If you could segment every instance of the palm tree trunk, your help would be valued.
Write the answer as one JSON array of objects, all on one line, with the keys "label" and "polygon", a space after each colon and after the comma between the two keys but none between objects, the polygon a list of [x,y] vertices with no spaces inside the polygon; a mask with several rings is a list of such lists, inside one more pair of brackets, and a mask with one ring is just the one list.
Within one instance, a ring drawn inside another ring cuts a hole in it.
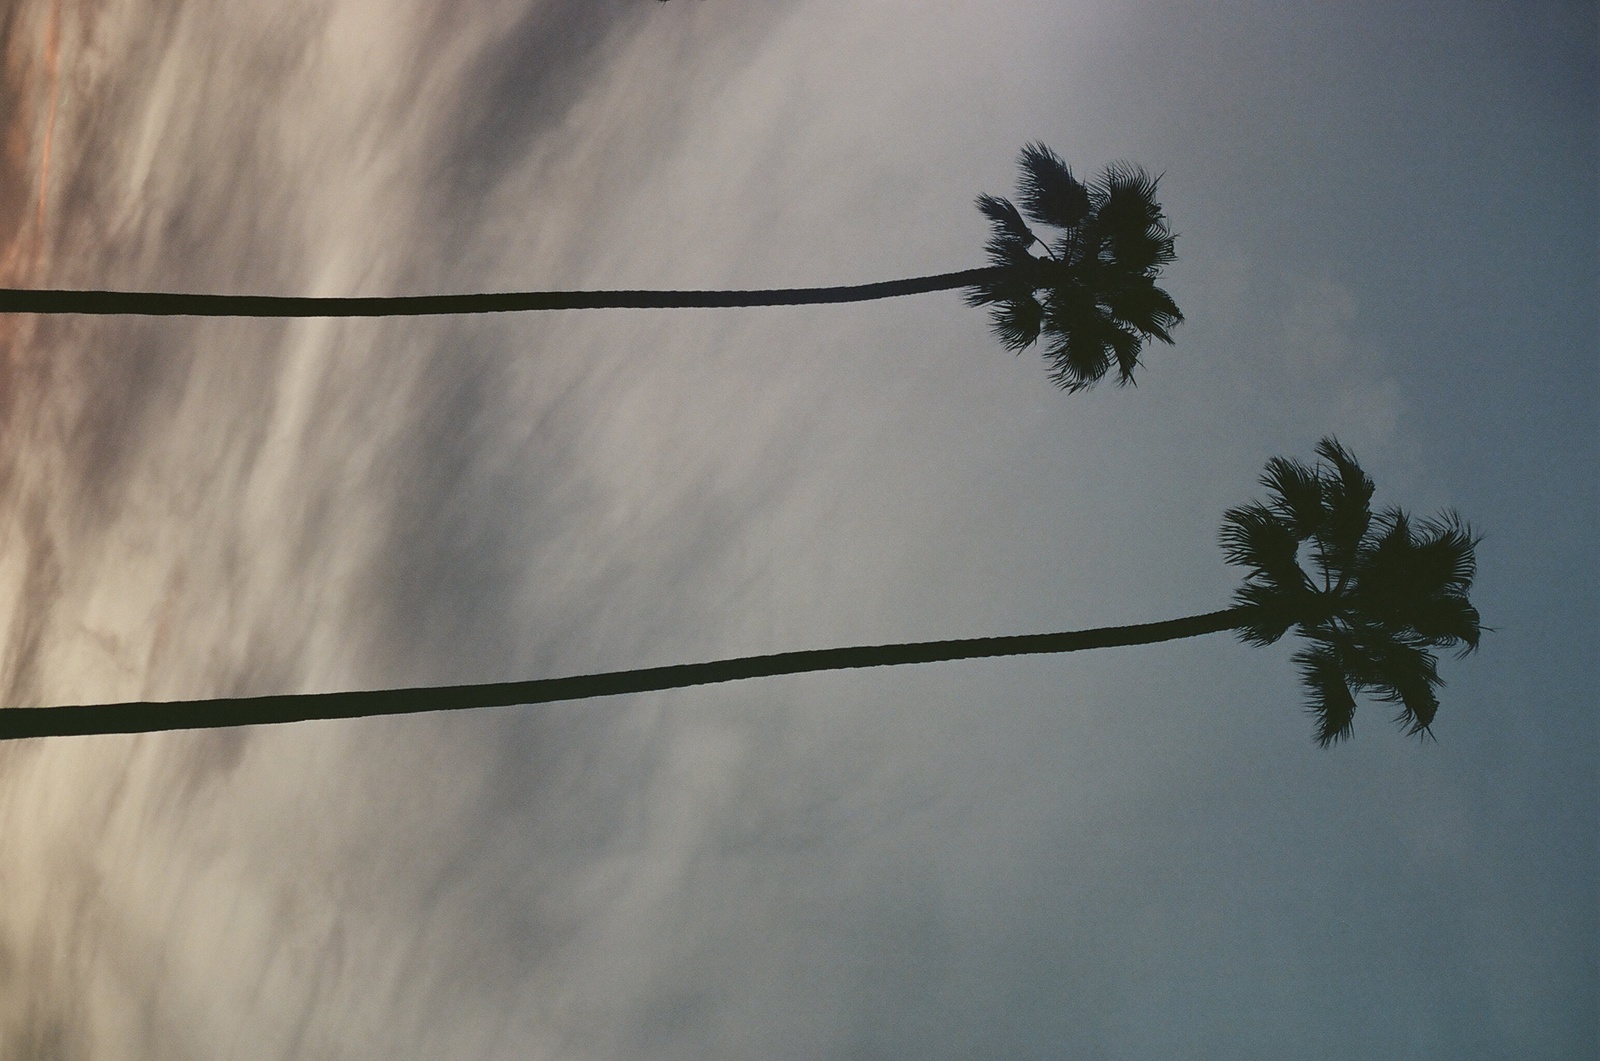
[{"label": "palm tree trunk", "polygon": [[569,309],[654,308],[723,308],[861,302],[973,286],[1007,271],[997,266],[859,285],[761,290],[701,291],[601,291],[515,292],[385,297],[318,297],[0,288],[0,313],[269,317],[368,317],[490,313]]},{"label": "palm tree trunk", "polygon": [[797,651],[714,661],[557,678],[473,685],[227,698],[205,700],[146,702],[0,710],[0,740],[33,737],[170,731],[524,705],[662,690],[794,673],[924,663],[1012,655],[1056,653],[1169,641],[1239,628],[1255,609],[1238,605],[1229,609],[1160,622],[1054,633]]}]

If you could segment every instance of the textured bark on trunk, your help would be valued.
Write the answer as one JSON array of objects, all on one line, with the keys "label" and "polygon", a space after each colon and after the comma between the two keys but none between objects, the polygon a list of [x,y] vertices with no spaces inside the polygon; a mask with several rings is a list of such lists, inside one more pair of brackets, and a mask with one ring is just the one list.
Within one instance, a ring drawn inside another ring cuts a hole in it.
[{"label": "textured bark on trunk", "polygon": [[615,291],[517,292],[381,297],[319,297],[0,288],[0,313],[184,316],[291,317],[370,317],[492,313],[572,309],[676,308],[725,308],[860,302],[973,286],[1007,271],[999,267],[986,267],[949,273],[856,285],[762,290],[693,291],[628,290]]},{"label": "textured bark on trunk", "polygon": [[1234,608],[1160,622],[1054,633],[810,650],[569,677],[473,685],[243,697],[222,699],[0,709],[0,739],[201,729],[523,705],[662,690],[804,672],[914,664],[1011,655],[1056,653],[1168,641],[1238,628],[1252,611],[1246,607]]}]

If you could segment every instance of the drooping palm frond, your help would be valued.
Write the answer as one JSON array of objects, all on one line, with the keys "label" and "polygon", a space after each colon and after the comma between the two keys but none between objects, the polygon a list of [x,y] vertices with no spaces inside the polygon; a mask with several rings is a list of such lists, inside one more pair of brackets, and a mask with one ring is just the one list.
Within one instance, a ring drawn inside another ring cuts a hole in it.
[{"label": "drooping palm frond", "polygon": [[[1257,609],[1237,635],[1250,644],[1271,644],[1294,627],[1310,645],[1297,654],[1319,745],[1327,745],[1350,736],[1357,692],[1368,691],[1378,700],[1401,705],[1397,720],[1410,736],[1428,734],[1438,708],[1436,690],[1441,684],[1433,649],[1454,648],[1460,656],[1475,650],[1483,627],[1467,596],[1475,573],[1474,549],[1479,539],[1453,511],[1415,525],[1404,511],[1394,507],[1374,516],[1370,504],[1375,486],[1349,451],[1330,436],[1319,442],[1315,467],[1282,457],[1270,460],[1260,480],[1270,498],[1228,510],[1218,537],[1228,563],[1246,568],[1246,581],[1235,594],[1235,604]],[[1314,574],[1302,567],[1301,546],[1307,545]]]},{"label": "drooping palm frond", "polygon": [[1349,686],[1345,663],[1330,645],[1313,641],[1311,646],[1296,653],[1293,660],[1299,665],[1308,698],[1308,712],[1315,720],[1316,730],[1314,738],[1319,747],[1327,747],[1352,733],[1356,702]]},{"label": "drooping palm frond", "polygon": [[[1171,330],[1184,319],[1173,298],[1154,283],[1162,268],[1174,261],[1174,239],[1155,196],[1158,180],[1131,163],[1115,162],[1088,185],[1078,180],[1064,161],[1044,144],[1026,144],[1019,157],[1021,210],[1004,198],[980,195],[976,203],[993,227],[987,249],[991,265],[1007,271],[972,285],[966,299],[971,306],[991,306],[991,324],[1004,346],[1019,352],[1044,337],[1053,380],[1068,392],[1086,389],[1115,369],[1119,385],[1133,384],[1142,349],[1150,340],[1172,343]],[[1061,230],[1061,234],[1049,243],[1028,227],[1026,219]],[[1041,257],[1032,251],[1036,243],[1045,251]]]}]

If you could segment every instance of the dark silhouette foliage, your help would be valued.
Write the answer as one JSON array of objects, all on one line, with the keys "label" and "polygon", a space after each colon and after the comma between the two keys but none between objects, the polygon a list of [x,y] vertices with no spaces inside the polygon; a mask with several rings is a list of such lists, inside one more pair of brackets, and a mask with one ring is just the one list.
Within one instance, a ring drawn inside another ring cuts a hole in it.
[{"label": "dark silhouette foliage", "polygon": [[[1155,283],[1163,267],[1175,261],[1174,237],[1155,198],[1158,180],[1131,163],[1115,162],[1088,185],[1078,181],[1064,161],[1042,143],[1024,146],[1019,162],[1021,210],[1009,200],[984,194],[975,201],[993,228],[986,250],[991,264],[1001,270],[993,279],[977,283],[966,297],[971,306],[990,305],[993,329],[1004,346],[1019,352],[1043,338],[1054,381],[1068,391],[1080,391],[1101,380],[1115,365],[1119,385],[1133,383],[1143,345],[1153,339],[1172,344],[1170,330],[1184,319],[1174,300]],[[1028,220],[1060,231],[1049,243],[1029,226]]]},{"label": "dark silhouette foliage", "polygon": [[[1396,719],[1410,735],[1428,734],[1439,705],[1435,691],[1441,684],[1433,649],[1450,648],[1462,656],[1477,649],[1482,628],[1467,595],[1475,574],[1476,536],[1454,511],[1415,524],[1399,507],[1372,513],[1373,482],[1339,441],[1328,436],[1319,443],[1317,465],[1273,457],[1260,480],[1270,499],[1231,509],[1225,515],[1219,539],[1229,562],[1247,569],[1245,584],[1235,593],[1236,605],[1253,609],[1250,621],[1239,626],[1238,637],[1249,643],[1267,646],[1294,627],[1310,643],[1296,655],[1317,727],[1316,740],[1325,746],[1351,735],[1356,692],[1365,690],[1401,708]],[[1301,549],[1306,546],[1313,573],[1301,567]]]}]

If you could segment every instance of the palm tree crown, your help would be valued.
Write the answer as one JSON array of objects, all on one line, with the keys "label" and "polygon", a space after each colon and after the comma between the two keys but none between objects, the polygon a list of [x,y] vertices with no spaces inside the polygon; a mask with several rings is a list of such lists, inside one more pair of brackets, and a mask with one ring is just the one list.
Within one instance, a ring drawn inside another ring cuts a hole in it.
[{"label": "palm tree crown", "polygon": [[[1316,447],[1321,460],[1313,467],[1292,459],[1272,458],[1261,478],[1271,498],[1228,510],[1219,537],[1229,562],[1248,569],[1244,585],[1235,593],[1235,604],[1253,609],[1250,620],[1239,627],[1238,636],[1249,643],[1267,646],[1295,627],[1310,644],[1296,654],[1317,726],[1316,741],[1325,746],[1351,735],[1356,693],[1368,689],[1379,699],[1401,705],[1397,719],[1410,735],[1428,734],[1439,704],[1434,690],[1442,684],[1432,649],[1447,647],[1464,656],[1477,648],[1482,627],[1467,595],[1474,577],[1476,536],[1452,510],[1415,525],[1405,511],[1393,507],[1374,515],[1369,505],[1375,486],[1350,453],[1330,436]],[[1307,542],[1314,574],[1302,569],[1299,551]]]},{"label": "palm tree crown", "polygon": [[[1131,163],[1115,162],[1089,184],[1080,183],[1062,159],[1040,142],[1025,146],[1019,159],[1021,211],[1009,200],[980,194],[976,206],[991,222],[993,231],[987,247],[990,262],[1004,271],[993,279],[975,284],[966,297],[970,305],[990,305],[994,330],[1005,347],[1021,352],[1044,335],[1054,381],[1068,391],[1082,390],[1101,380],[1115,364],[1120,384],[1132,383],[1143,345],[1152,338],[1171,344],[1170,329],[1184,319],[1172,297],[1154,283],[1163,266],[1175,261],[1174,238],[1155,196],[1158,180]],[[1050,244],[1030,228],[1024,218],[1062,231]],[[1031,252],[1035,243],[1045,252],[1042,257]]]}]

